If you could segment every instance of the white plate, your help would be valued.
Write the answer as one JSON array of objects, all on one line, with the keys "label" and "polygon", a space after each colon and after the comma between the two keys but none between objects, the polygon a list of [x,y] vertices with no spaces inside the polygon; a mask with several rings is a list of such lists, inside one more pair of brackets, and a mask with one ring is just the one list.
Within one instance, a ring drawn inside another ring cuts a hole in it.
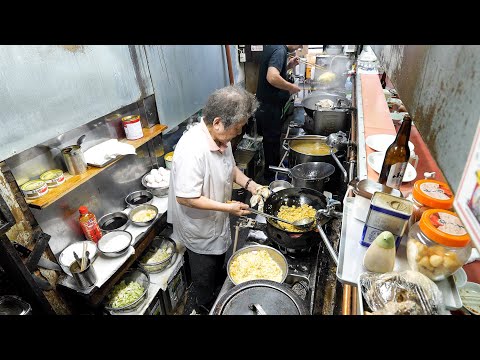
[{"label": "white plate", "polygon": [[459,268],[452,276],[453,276],[455,282],[458,289],[462,288],[467,282],[467,275],[464,269],[463,268]]},{"label": "white plate", "polygon": [[[371,148],[376,151],[386,151],[388,147],[392,144],[395,139],[396,135],[384,134],[378,134],[374,135],[371,135],[366,138],[366,144]],[[409,141],[409,146],[410,150],[414,150],[414,145],[413,143]]]},{"label": "white plate", "polygon": [[[369,155],[368,154],[367,160],[368,164],[375,172],[380,173],[385,155],[385,152],[374,152]],[[409,163],[408,163],[406,171],[402,182],[409,182],[413,180],[417,177],[417,173],[415,168]]]},{"label": "white plate", "polygon": [[[476,315],[480,315],[480,284],[471,282],[467,282],[460,290],[459,288],[459,293],[463,303],[463,306],[471,313]],[[472,299],[473,296],[478,299]]]}]

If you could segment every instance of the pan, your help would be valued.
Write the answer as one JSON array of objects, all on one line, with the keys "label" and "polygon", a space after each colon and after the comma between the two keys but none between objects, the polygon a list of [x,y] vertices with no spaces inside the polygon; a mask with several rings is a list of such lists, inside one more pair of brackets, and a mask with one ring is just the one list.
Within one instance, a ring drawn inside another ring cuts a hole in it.
[{"label": "pan", "polygon": [[[264,212],[270,215],[277,216],[282,205],[291,206],[300,206],[304,204],[310,205],[317,210],[326,208],[327,200],[323,194],[315,190],[307,188],[301,188],[296,187],[292,188],[284,189],[272,194],[266,199],[264,207]],[[297,229],[294,231],[287,231],[274,220],[267,218],[267,234],[269,238],[280,246],[290,249],[305,249],[310,247],[319,241],[314,224],[310,229]]]}]

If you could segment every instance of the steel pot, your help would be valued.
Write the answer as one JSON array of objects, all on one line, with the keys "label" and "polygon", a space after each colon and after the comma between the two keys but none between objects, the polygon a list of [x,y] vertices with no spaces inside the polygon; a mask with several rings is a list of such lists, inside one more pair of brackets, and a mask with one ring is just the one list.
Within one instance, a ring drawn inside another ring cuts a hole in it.
[{"label": "steel pot", "polygon": [[[308,116],[305,117],[304,128],[311,133],[314,134],[327,136],[331,133],[340,131],[347,132],[350,128],[351,114],[351,102],[341,95],[332,92],[316,91],[313,92],[302,100],[302,104]],[[315,105],[322,99],[329,99],[334,103],[334,107],[330,108],[322,108]]]},{"label": "steel pot", "polygon": [[68,172],[72,175],[78,175],[87,172],[87,166],[81,146],[77,145],[72,145],[66,147],[61,150]]},{"label": "steel pot", "polygon": [[291,169],[279,167],[269,166],[269,169],[274,171],[288,174],[292,179],[292,186],[300,188],[307,188],[322,192],[325,183],[329,180],[329,176],[335,172],[335,167],[331,164],[323,162],[308,162],[296,165]]},{"label": "steel pot", "polygon": [[[268,214],[276,216],[282,205],[291,206],[300,206],[303,204],[307,204],[311,206],[316,210],[325,209],[327,205],[327,198],[321,193],[312,189],[306,188],[295,188],[284,189],[272,194],[266,199],[264,207],[264,212]],[[318,235],[315,231],[315,226],[310,229],[290,231],[285,230],[274,220],[267,218],[266,221],[267,222],[266,229],[267,235],[272,241],[281,246],[288,249],[306,249],[312,247],[315,243],[319,241]]]},{"label": "steel pot", "polygon": [[[289,140],[285,150],[288,151],[288,163],[290,167],[294,167],[295,165],[310,162],[323,162],[333,164],[335,163],[330,153],[330,147],[326,144],[327,137],[316,135],[302,135]],[[324,150],[324,154],[319,154]],[[338,152],[335,148],[334,153]]]},{"label": "steel pot", "polygon": [[303,301],[290,289],[284,284],[266,280],[250,280],[235,286],[225,293],[217,302],[211,312],[214,315],[308,315],[309,312]]}]

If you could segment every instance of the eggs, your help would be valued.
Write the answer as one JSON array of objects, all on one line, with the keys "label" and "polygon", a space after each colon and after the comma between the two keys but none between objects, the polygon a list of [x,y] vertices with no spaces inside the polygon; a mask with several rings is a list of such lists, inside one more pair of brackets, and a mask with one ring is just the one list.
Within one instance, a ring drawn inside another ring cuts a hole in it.
[{"label": "eggs", "polygon": [[170,174],[170,170],[161,167],[158,169],[152,169],[148,175],[145,178],[146,185],[149,187],[156,188],[162,188],[167,187],[169,186]]}]

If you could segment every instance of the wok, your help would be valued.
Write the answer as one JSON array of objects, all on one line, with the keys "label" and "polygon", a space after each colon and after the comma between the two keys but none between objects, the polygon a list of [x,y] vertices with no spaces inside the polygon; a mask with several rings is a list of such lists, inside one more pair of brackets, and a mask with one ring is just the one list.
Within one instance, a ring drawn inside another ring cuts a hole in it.
[{"label": "wok", "polygon": [[[301,188],[296,187],[292,188],[284,189],[270,195],[266,200],[264,206],[264,212],[270,215],[277,215],[282,205],[291,206],[300,206],[303,204],[308,204],[317,210],[326,208],[327,200],[323,194],[315,190],[307,188]],[[274,220],[267,218],[267,234],[272,241],[283,247],[290,249],[303,249],[311,247],[316,242],[318,242],[318,235],[315,231],[316,228],[314,224],[308,229],[297,229],[294,231],[287,231]]]}]

